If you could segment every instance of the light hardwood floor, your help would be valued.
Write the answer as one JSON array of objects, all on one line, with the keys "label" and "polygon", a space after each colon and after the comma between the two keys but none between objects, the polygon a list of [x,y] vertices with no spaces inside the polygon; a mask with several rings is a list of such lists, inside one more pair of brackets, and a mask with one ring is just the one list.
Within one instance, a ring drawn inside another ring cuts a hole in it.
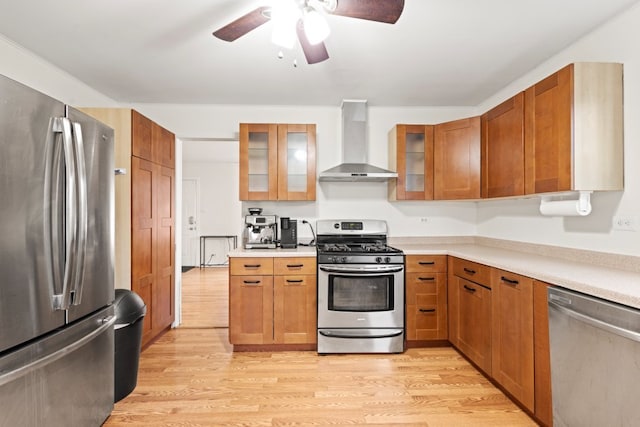
[{"label": "light hardwood floor", "polygon": [[228,267],[212,267],[200,268],[196,267],[182,274],[182,319],[181,328],[197,328],[228,327]]},{"label": "light hardwood floor", "polygon": [[[142,353],[137,387],[132,394],[117,404],[105,426],[248,426],[337,425],[422,426],[534,426],[534,422],[478,372],[452,348],[411,349],[400,355],[335,355],[319,356],[314,352],[280,352],[232,353],[227,328],[209,328],[194,320],[195,328],[182,327],[170,331]],[[191,271],[184,275],[183,281],[208,282],[207,276],[225,269],[207,269],[203,271]]]}]

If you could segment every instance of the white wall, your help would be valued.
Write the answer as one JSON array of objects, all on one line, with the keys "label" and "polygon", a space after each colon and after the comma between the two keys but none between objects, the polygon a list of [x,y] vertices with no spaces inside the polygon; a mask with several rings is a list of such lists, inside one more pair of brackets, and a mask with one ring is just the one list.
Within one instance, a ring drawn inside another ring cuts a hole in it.
[{"label": "white wall", "polygon": [[[593,213],[585,218],[549,218],[538,215],[538,199],[507,200],[472,202],[387,202],[385,183],[318,183],[317,202],[252,203],[278,215],[311,220],[318,218],[341,217],[387,218],[393,236],[438,235],[477,235],[636,255],[640,255],[640,233],[613,231],[611,225],[613,215],[640,215],[640,169],[634,163],[640,156],[640,52],[636,45],[640,37],[640,3],[566,49],[488,99],[476,108],[443,108],[369,107],[370,162],[381,167],[387,167],[387,132],[396,123],[433,123],[479,114],[569,63],[577,61],[617,61],[625,64],[625,192],[597,194],[592,197]],[[331,167],[340,161],[339,106],[314,106],[160,105],[138,104],[132,106],[182,137],[195,137],[237,139],[238,122],[268,122],[317,123],[318,172]],[[76,105],[113,106],[114,101],[102,95],[60,70],[5,40],[0,38],[0,72],[64,101]],[[300,227],[301,238],[307,235],[306,227]]]},{"label": "white wall", "polygon": [[624,120],[625,192],[599,193],[592,196],[593,213],[587,217],[573,218],[543,217],[538,213],[539,199],[523,200],[483,201],[478,204],[477,233],[484,236],[634,255],[640,255],[640,233],[612,230],[613,215],[631,215],[640,216],[640,168],[636,165],[640,155],[640,69],[640,50],[637,42],[640,38],[640,4],[636,4],[632,9],[612,20],[508,86],[479,106],[480,111],[486,110],[524,89],[569,63],[584,61],[619,62],[624,63]]},{"label": "white wall", "polygon": [[[237,237],[237,242],[241,245],[241,214],[242,206],[238,198],[239,191],[238,184],[239,162],[195,161],[183,161],[183,179],[196,178],[199,182],[199,200],[198,235],[220,236],[233,235]],[[204,258],[206,263],[220,264],[226,260],[226,254],[230,248],[230,241],[215,239],[206,243]],[[238,143],[227,143],[232,150],[238,151]],[[197,253],[197,259],[200,260],[200,248],[198,244]]]},{"label": "white wall", "polygon": [[91,88],[74,77],[47,62],[18,45],[0,35],[0,74],[4,75],[23,84],[31,87],[56,99],[73,106],[98,106],[111,107],[118,106],[115,101]]},{"label": "white wall", "polygon": [[[379,218],[388,220],[391,236],[439,235],[466,235],[475,234],[476,211],[475,202],[400,202],[390,203],[387,199],[387,183],[347,183],[317,182],[317,202],[242,202],[242,215],[247,213],[247,208],[253,206],[262,207],[264,212],[300,220],[305,219],[314,224],[317,218]],[[321,171],[337,165],[341,160],[340,106],[261,106],[239,105],[155,105],[141,104],[134,107],[179,135],[191,138],[237,139],[239,122],[258,123],[316,123],[317,170]],[[397,123],[436,123],[474,115],[477,110],[470,108],[449,108],[383,107],[369,106],[369,161],[377,166],[388,167],[388,131]],[[299,239],[303,241],[312,239],[309,228],[299,223]]]}]

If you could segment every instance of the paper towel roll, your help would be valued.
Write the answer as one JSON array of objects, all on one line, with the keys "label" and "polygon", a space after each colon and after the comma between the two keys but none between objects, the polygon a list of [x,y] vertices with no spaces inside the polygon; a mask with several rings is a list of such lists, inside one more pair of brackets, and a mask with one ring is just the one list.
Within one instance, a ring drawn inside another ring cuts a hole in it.
[{"label": "paper towel roll", "polygon": [[587,203],[583,203],[579,200],[571,200],[551,201],[541,200],[540,209],[540,214],[548,216],[585,216],[590,214],[592,210],[591,205],[587,200]]}]

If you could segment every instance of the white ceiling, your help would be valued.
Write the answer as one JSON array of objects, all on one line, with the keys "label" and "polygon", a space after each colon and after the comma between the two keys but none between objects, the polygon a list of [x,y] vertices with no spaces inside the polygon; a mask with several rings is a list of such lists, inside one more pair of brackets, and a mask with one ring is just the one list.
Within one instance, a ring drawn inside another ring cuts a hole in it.
[{"label": "white ceiling", "polygon": [[270,22],[232,43],[215,39],[211,33],[235,18],[272,0],[76,0],[0,0],[0,33],[117,101],[139,103],[175,103],[297,105],[339,105],[342,99],[367,99],[370,105],[405,106],[475,106],[512,81],[639,0],[406,0],[403,14],[395,25],[335,16],[328,17],[332,32],[326,43],[330,60],[309,66],[299,48],[285,52],[285,59],[277,59],[278,48],[270,43]]}]

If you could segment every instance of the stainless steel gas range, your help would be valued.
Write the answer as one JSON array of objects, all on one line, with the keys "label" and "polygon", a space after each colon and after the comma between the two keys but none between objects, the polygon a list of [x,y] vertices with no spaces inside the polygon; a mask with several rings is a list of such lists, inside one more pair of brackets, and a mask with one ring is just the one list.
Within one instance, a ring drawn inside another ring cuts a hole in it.
[{"label": "stainless steel gas range", "polygon": [[387,223],[380,220],[318,220],[317,226],[318,286],[318,353],[399,353],[404,351],[404,304],[405,298],[404,275],[404,254],[398,249],[387,246]]}]

